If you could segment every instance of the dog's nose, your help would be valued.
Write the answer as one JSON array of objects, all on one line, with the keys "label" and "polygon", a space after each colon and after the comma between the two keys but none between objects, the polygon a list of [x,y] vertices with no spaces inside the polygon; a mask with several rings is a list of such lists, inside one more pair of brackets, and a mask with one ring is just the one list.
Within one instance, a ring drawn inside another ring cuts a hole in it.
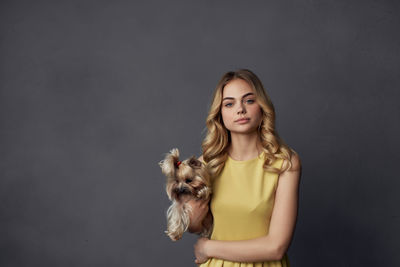
[{"label": "dog's nose", "polygon": [[180,187],[182,188],[179,188],[178,193],[181,194],[186,192],[186,189],[184,187]]}]

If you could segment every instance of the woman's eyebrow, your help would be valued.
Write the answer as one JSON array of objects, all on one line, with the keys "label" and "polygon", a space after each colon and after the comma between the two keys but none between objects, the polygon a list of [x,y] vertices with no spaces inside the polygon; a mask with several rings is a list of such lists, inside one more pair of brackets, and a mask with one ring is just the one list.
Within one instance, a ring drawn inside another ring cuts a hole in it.
[{"label": "woman's eyebrow", "polygon": [[[242,99],[250,95],[254,95],[255,94],[251,92],[249,93],[248,93],[242,96]],[[232,97],[225,97],[225,99],[224,97],[222,101],[227,100],[234,100],[234,98]]]}]

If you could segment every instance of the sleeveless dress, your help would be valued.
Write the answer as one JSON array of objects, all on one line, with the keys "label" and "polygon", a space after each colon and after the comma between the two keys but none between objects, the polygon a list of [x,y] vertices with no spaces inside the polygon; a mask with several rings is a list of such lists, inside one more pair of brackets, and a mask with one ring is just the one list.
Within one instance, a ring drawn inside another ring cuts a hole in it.
[{"label": "sleeveless dress", "polygon": [[[279,175],[275,173],[265,171],[262,166],[264,161],[264,151],[259,156],[253,159],[242,161],[237,161],[228,156],[221,174],[213,179],[213,193],[210,206],[214,219],[214,227],[210,239],[215,240],[222,240],[226,241],[251,239],[267,235],[271,218]],[[249,263],[233,262],[215,258],[211,258],[206,262],[198,266],[205,267],[284,267],[289,266],[289,261],[286,253],[282,260],[276,261]],[[283,159],[278,159],[271,166],[280,169],[283,163]]]}]

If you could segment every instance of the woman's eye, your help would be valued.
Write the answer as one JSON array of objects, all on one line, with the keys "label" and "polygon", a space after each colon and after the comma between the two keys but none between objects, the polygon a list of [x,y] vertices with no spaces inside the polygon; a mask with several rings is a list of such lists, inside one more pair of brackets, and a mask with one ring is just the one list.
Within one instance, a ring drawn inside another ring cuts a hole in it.
[{"label": "woman's eye", "polygon": [[226,102],[225,107],[231,107],[232,105],[232,103],[227,103]]},{"label": "woman's eye", "polygon": [[253,99],[249,99],[245,101],[247,102],[245,103],[247,103],[251,104],[255,102]]}]

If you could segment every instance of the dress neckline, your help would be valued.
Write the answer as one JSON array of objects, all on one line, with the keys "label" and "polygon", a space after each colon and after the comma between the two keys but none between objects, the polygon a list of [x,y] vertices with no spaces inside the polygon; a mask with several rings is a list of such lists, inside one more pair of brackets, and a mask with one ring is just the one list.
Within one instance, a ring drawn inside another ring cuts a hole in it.
[{"label": "dress neckline", "polygon": [[236,164],[241,164],[248,163],[254,161],[256,161],[258,159],[263,159],[264,157],[264,151],[262,151],[259,155],[254,158],[246,160],[236,160],[230,157],[229,153],[228,155],[228,159],[232,162]]}]

